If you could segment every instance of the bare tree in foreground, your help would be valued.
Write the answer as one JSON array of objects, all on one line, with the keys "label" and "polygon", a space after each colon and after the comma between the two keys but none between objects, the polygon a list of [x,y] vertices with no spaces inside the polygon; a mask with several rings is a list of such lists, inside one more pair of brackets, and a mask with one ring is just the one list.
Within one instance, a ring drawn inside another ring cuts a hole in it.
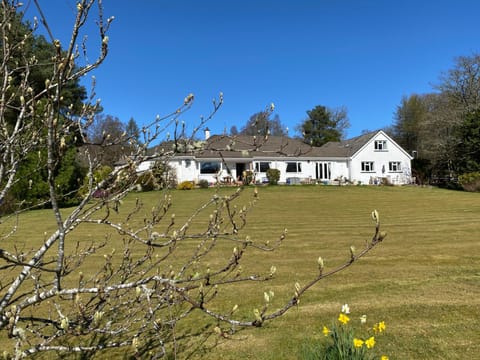
[{"label": "bare tree in foreground", "polygon": [[[40,64],[29,58],[21,67],[10,61],[13,53],[21,52],[27,38],[14,42],[9,37],[11,25],[21,5],[15,1],[2,1],[2,62],[0,70],[0,202],[4,201],[19,178],[18,167],[28,154],[43,151],[48,155],[44,167],[48,175],[49,197],[45,204],[50,207],[54,230],[34,236],[18,246],[18,225],[25,209],[0,216],[0,334],[12,347],[3,355],[14,358],[21,358],[41,352],[56,352],[62,354],[80,353],[88,355],[114,348],[126,348],[133,356],[176,356],[189,340],[188,331],[182,331],[181,324],[200,312],[210,318],[200,332],[222,334],[229,328],[257,326],[280,316],[297,304],[302,294],[319,281],[344,269],[366,254],[386,237],[380,230],[377,211],[372,212],[376,225],[373,238],[357,254],[353,249],[343,265],[327,271],[319,257],[318,268],[308,284],[292,286],[292,296],[277,311],[268,311],[272,293],[265,293],[265,302],[247,316],[240,316],[234,309],[222,310],[212,305],[224,286],[253,281],[267,281],[274,276],[275,268],[267,269],[264,275],[248,273],[248,269],[241,270],[242,259],[249,250],[272,251],[285,237],[285,233],[279,234],[278,243],[271,247],[255,242],[240,234],[247,222],[247,215],[256,202],[256,192],[246,206],[240,205],[241,187],[228,195],[217,193],[206,203],[192,210],[187,220],[179,224],[171,210],[172,199],[168,192],[163,193],[157,205],[150,210],[143,209],[140,200],[132,208],[122,209],[122,201],[136,186],[136,168],[141,162],[158,157],[166,159],[174,154],[178,147],[160,149],[155,155],[144,155],[152,143],[165,137],[167,129],[179,123],[178,119],[193,104],[193,96],[187,96],[182,105],[166,116],[157,119],[141,130],[141,144],[125,135],[121,139],[105,136],[97,146],[106,148],[128,142],[131,155],[122,166],[116,167],[105,179],[99,180],[94,175],[100,165],[98,159],[85,147],[83,157],[88,162],[88,173],[79,203],[76,207],[61,210],[56,170],[67,140],[72,136],[85,137],[99,105],[92,96],[83,106],[79,116],[61,110],[62,90],[67,83],[87,74],[98,67],[106,57],[108,49],[107,32],[111,19],[104,20],[101,0],[83,0],[78,2],[76,19],[73,25],[70,42],[64,45],[55,40],[58,52],[49,64]],[[99,35],[99,57],[93,62],[79,66],[78,62],[86,52],[80,35],[95,5]],[[53,74],[37,92],[30,75],[33,68],[38,66],[50,67]],[[75,233],[87,227],[98,237],[90,241],[75,240]],[[231,256],[216,259],[216,247],[226,242],[231,244]],[[188,143],[183,130],[174,131],[173,143]],[[211,115],[200,121],[199,128],[215,114],[222,102],[221,96],[215,103]],[[12,91],[12,75],[21,72],[21,80]],[[116,242],[104,235],[112,231],[117,234]],[[13,123],[8,115],[13,110],[16,115]],[[82,143],[88,143],[88,138],[81,138]]]}]

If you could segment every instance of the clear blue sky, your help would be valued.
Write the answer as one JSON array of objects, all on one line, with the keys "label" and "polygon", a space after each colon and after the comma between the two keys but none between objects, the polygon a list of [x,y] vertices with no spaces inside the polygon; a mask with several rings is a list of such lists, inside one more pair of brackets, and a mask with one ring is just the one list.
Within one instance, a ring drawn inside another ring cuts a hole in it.
[{"label": "clear blue sky", "polygon": [[[104,0],[105,16],[116,16],[109,33],[110,52],[107,60],[95,74],[97,81],[97,96],[102,99],[105,113],[115,116],[126,122],[132,117],[141,125],[175,109],[189,92],[195,95],[195,105],[183,118],[188,124],[197,123],[200,116],[210,112],[212,98],[224,92],[224,106],[208,126],[214,134],[235,125],[240,129],[252,114],[262,110],[273,102],[282,123],[290,129],[289,133],[293,135],[295,127],[305,119],[307,111],[318,105],[347,108],[351,126],[347,132],[349,138],[358,135],[365,129],[374,130],[393,124],[393,115],[403,96],[434,91],[432,85],[438,83],[440,74],[453,67],[455,57],[480,52],[480,0],[288,0]],[[75,14],[75,0],[39,0],[57,38],[63,39]]]}]

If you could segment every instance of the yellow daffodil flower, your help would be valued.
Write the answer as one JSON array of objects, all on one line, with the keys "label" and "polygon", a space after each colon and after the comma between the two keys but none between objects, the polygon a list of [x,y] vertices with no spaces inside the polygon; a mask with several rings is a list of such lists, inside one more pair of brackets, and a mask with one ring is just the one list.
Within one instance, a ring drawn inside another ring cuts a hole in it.
[{"label": "yellow daffodil flower", "polygon": [[389,357],[385,355],[382,355],[380,360],[389,360]]},{"label": "yellow daffodil flower", "polygon": [[369,350],[370,349],[373,348],[375,344],[375,340],[373,336],[369,338],[370,339],[365,340],[365,344]]},{"label": "yellow daffodil flower", "polygon": [[348,323],[350,319],[348,316],[343,313],[340,313],[339,318],[338,316],[338,321],[339,321],[344,325]]},{"label": "yellow daffodil flower", "polygon": [[380,333],[384,331],[385,331],[386,327],[385,323],[386,322],[382,321],[378,323],[378,330]]},{"label": "yellow daffodil flower", "polygon": [[329,336],[327,335],[331,332],[330,331],[326,326],[323,326],[322,334],[323,332],[324,336]]},{"label": "yellow daffodil flower", "polygon": [[361,348],[363,346],[364,342],[364,341],[360,339],[354,338],[353,342],[355,347],[357,348]]},{"label": "yellow daffodil flower", "polygon": [[384,331],[385,331],[386,327],[385,323],[386,322],[382,321],[381,322],[374,324],[373,329],[375,333],[380,333]]}]

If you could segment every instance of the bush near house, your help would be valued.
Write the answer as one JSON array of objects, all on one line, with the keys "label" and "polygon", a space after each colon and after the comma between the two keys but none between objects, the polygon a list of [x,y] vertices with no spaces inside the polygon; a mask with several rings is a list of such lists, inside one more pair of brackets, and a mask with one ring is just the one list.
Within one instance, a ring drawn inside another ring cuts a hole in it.
[{"label": "bush near house", "polygon": [[266,171],[266,175],[270,185],[277,185],[280,178],[280,170],[276,169],[270,168]]},{"label": "bush near house", "polygon": [[245,185],[249,185],[253,182],[254,178],[254,174],[251,170],[247,170],[243,172],[243,184]]},{"label": "bush near house", "polygon": [[178,185],[177,188],[179,190],[192,190],[194,187],[194,183],[191,181],[184,181]]},{"label": "bush near house", "polygon": [[207,180],[203,179],[198,182],[198,184],[199,188],[204,189],[208,188],[209,186],[209,182]]},{"label": "bush near house", "polygon": [[150,191],[157,190],[156,180],[152,172],[150,171],[146,171],[144,172],[138,176],[136,183],[136,184],[141,186],[141,191]]},{"label": "bush near house", "polygon": [[462,186],[465,191],[475,192],[479,192],[480,190],[480,172],[474,172],[470,173],[467,173],[460,176],[459,176],[458,180],[459,182]]},{"label": "bush near house", "polygon": [[156,182],[156,189],[173,188],[177,185],[177,179],[175,171],[171,166],[167,163],[163,161],[157,161],[154,165],[151,170]]},{"label": "bush near house", "polygon": [[[109,174],[111,173],[113,169],[109,166],[108,165],[104,165],[96,169],[93,173],[94,187],[97,183],[98,184],[108,178]],[[85,196],[89,189],[89,179],[87,174],[83,180],[83,183],[81,187],[78,192],[78,196],[81,197]],[[100,189],[95,192],[95,197],[100,198],[104,195],[101,189]]]}]

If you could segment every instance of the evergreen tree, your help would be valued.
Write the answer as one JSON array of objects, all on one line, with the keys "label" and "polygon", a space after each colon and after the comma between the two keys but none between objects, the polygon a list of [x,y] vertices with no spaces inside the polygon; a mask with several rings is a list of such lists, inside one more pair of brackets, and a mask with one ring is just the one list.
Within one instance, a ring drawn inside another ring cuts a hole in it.
[{"label": "evergreen tree", "polygon": [[455,152],[457,159],[456,165],[458,166],[457,173],[460,174],[480,171],[480,109],[467,114],[462,124],[458,130],[458,137],[459,141],[456,147]]},{"label": "evergreen tree", "polygon": [[140,139],[140,130],[134,118],[132,117],[131,117],[126,126],[126,128],[127,138],[131,139],[136,142],[138,143]]},{"label": "evergreen tree", "polygon": [[314,146],[321,146],[326,143],[332,141],[340,141],[344,134],[345,129],[349,127],[349,123],[346,108],[330,109],[324,106],[318,105],[314,109],[307,111],[308,118],[300,125],[299,129],[303,135],[304,140],[305,142]]},{"label": "evergreen tree", "polygon": [[[8,27],[3,28],[10,43],[18,43],[19,46],[6,48],[0,43],[0,57],[7,59],[7,66],[2,67],[2,71],[8,70],[9,84],[7,98],[10,98],[10,105],[6,107],[2,115],[7,123],[13,128],[22,107],[21,88],[25,86],[25,69],[28,69],[28,86],[32,94],[36,94],[36,113],[24,119],[29,122],[32,133],[42,136],[46,134],[46,130],[42,120],[43,113],[49,111],[47,105],[50,94],[49,83],[55,79],[54,69],[51,65],[53,59],[66,55],[57,45],[48,42],[44,36],[32,34],[32,28],[29,23],[23,21],[21,12],[14,15],[9,15],[13,20]],[[57,184],[61,191],[62,195],[58,202],[66,204],[75,200],[75,190],[78,183],[77,179],[83,179],[84,171],[76,160],[76,147],[81,144],[81,138],[76,121],[82,110],[83,102],[86,98],[86,89],[80,85],[78,80],[65,81],[62,85],[60,100],[55,106],[58,113],[58,123],[66,125],[68,132],[62,133],[62,142],[56,145],[57,161],[54,165],[56,175],[61,174]],[[21,160],[18,166],[18,172],[22,174],[12,188],[8,197],[10,201],[23,206],[31,206],[44,203],[48,196],[46,155],[43,143],[31,146],[31,152]],[[2,6],[0,15],[7,16],[6,12],[16,10],[7,6]],[[66,66],[76,67],[73,63]]]}]

